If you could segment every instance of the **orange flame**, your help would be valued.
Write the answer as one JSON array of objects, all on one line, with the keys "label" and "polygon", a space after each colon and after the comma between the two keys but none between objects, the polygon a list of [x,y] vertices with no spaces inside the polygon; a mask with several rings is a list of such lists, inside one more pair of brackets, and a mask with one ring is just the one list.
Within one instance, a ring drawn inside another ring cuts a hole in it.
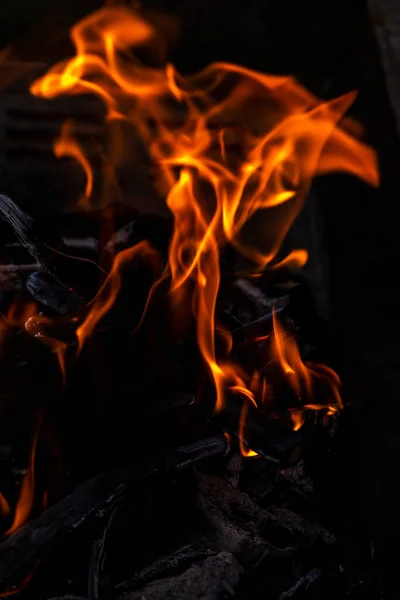
[{"label": "orange flame", "polygon": [[246,458],[258,456],[256,452],[246,447],[244,443],[245,436],[244,435],[245,424],[246,424],[249,407],[249,403],[251,403],[255,406],[257,406],[253,398],[250,394],[246,394],[246,399],[243,403],[239,423],[239,443],[241,454]]},{"label": "orange flame", "polygon": [[[307,400],[302,407],[315,410],[323,408],[328,408],[328,415],[343,407],[340,391],[340,379],[334,371],[325,365],[314,363],[307,365],[303,363],[295,338],[288,335],[280,324],[274,310],[273,313],[273,328],[272,351],[275,358],[283,371],[290,386],[299,397]],[[316,378],[322,379],[325,383],[328,389],[328,400],[327,404],[313,404],[309,402],[313,395],[313,385]],[[294,429],[299,429],[304,421],[304,410],[292,410],[291,415]]]},{"label": "orange flame", "polygon": [[82,196],[78,202],[78,206],[81,206],[87,208],[90,197],[92,193],[93,185],[93,173],[89,161],[80,147],[78,142],[73,135],[73,125],[70,121],[66,121],[61,128],[60,137],[54,142],[53,149],[56,157],[69,157],[74,159],[81,165],[86,177],[86,184],[84,192]]},{"label": "orange flame", "polygon": [[25,523],[29,518],[33,507],[34,499],[34,474],[35,458],[38,434],[37,430],[32,443],[29,464],[27,470],[23,478],[21,485],[19,497],[15,511],[13,522],[10,528],[6,531],[5,535],[9,535],[15,531]]},{"label": "orange flame", "polygon": [[0,515],[4,516],[8,516],[11,512],[11,509],[9,504],[2,493],[0,493]]},{"label": "orange flame", "polygon": [[298,409],[290,411],[290,414],[293,426],[293,430],[298,431],[302,426],[304,422],[304,410],[302,409]]},{"label": "orange flame", "polygon": [[[135,48],[157,44],[155,29],[132,9],[119,6],[107,6],[85,18],[71,30],[77,56],[57,64],[31,87],[33,95],[50,98],[63,94],[93,93],[105,103],[108,120],[126,121],[134,126],[147,145],[159,176],[157,187],[164,195],[176,222],[169,253],[169,271],[171,278],[171,305],[179,317],[187,306],[192,306],[197,323],[198,346],[213,378],[216,390],[216,410],[223,408],[225,392],[236,386],[252,396],[228,356],[217,358],[215,341],[216,329],[215,310],[220,281],[220,253],[228,243],[253,262],[256,270],[272,267],[285,236],[302,208],[313,177],[330,171],[345,171],[372,185],[379,184],[375,153],[358,138],[359,132],[345,114],[355,98],[353,91],[331,101],[320,101],[290,77],[267,75],[228,63],[215,63],[193,76],[183,77],[169,64],[164,69],[145,66],[134,53]],[[332,373],[318,367],[308,368],[302,363],[296,344],[285,335],[274,317],[274,347],[276,357],[296,392],[310,394],[313,376],[326,377],[333,391],[333,407],[339,405],[338,386]],[[138,251],[136,247],[118,258],[106,282],[93,302],[89,316],[77,332],[80,348],[101,317],[112,305],[120,288],[119,266]],[[306,251],[299,249],[274,266],[302,267],[307,259]],[[118,164],[124,149],[112,147],[109,164]]]},{"label": "orange flame", "polygon": [[158,254],[147,241],[142,241],[133,247],[121,252],[116,256],[111,270],[102,286],[90,305],[90,310],[84,322],[77,328],[76,333],[78,340],[78,352],[80,352],[86,340],[93,332],[96,326],[103,316],[112,308],[120,290],[122,281],[121,276],[121,271],[125,265],[130,264],[136,256],[140,255],[155,258]]}]

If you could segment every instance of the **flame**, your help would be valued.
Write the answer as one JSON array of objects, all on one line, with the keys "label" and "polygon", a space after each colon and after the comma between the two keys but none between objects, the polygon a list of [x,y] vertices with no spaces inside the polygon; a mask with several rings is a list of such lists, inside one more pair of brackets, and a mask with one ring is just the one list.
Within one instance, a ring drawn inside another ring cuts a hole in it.
[{"label": "flame", "polygon": [[70,121],[66,121],[62,126],[59,138],[55,142],[53,146],[54,153],[56,157],[69,157],[74,159],[81,165],[86,177],[86,183],[84,192],[77,205],[84,208],[88,208],[89,200],[92,193],[93,185],[93,173],[89,161],[80,147],[78,142],[73,135],[73,123]]},{"label": "flame", "polygon": [[[337,374],[331,369],[325,365],[314,363],[305,364],[302,360],[300,354],[295,338],[287,334],[281,325],[274,310],[272,314],[273,320],[273,327],[272,350],[274,357],[281,368],[290,386],[299,398],[307,400],[303,403],[303,408],[315,410],[323,408],[328,408],[328,415],[343,407],[340,391],[340,380]],[[316,378],[323,380],[328,390],[327,404],[315,404],[308,402],[313,396],[314,383]],[[291,415],[294,429],[299,429],[304,421],[304,417],[303,410],[292,410]]]},{"label": "flame", "polygon": [[83,323],[77,328],[76,333],[78,340],[78,352],[80,352],[87,338],[91,336],[96,326],[101,319],[113,306],[120,290],[122,282],[121,273],[124,266],[131,264],[135,257],[139,255],[154,258],[158,256],[156,252],[147,241],[143,241],[133,247],[123,251],[116,255],[111,271],[97,294],[91,303],[89,312]]},{"label": "flame", "polygon": [[0,515],[4,516],[8,516],[11,512],[11,509],[9,504],[2,493],[0,493]]},{"label": "flame", "polygon": [[293,430],[298,431],[302,426],[304,422],[304,411],[305,410],[301,409],[290,410],[290,414],[293,426]]},{"label": "flame", "polygon": [[20,594],[28,585],[32,579],[35,573],[40,561],[37,561],[35,565],[29,574],[13,589],[8,590],[4,592],[0,592],[0,598],[8,598],[17,594]]},{"label": "flame", "polygon": [[244,432],[245,426],[247,421],[247,417],[249,408],[249,403],[253,404],[254,406],[258,406],[251,394],[246,394],[246,399],[243,403],[239,423],[239,445],[242,456],[248,458],[258,456],[256,452],[246,447],[244,440],[245,439]]},{"label": "flame", "polygon": [[[127,7],[108,5],[76,24],[70,33],[77,55],[55,65],[47,74],[32,85],[31,92],[38,97],[53,98],[63,94],[95,94],[104,102],[110,127],[115,121],[133,126],[146,144],[158,175],[157,185],[174,217],[174,231],[169,251],[169,266],[162,278],[171,277],[170,304],[181,322],[189,306],[196,320],[198,346],[215,384],[217,411],[224,406],[226,392],[234,390],[244,394],[250,402],[255,402],[253,393],[247,386],[238,366],[230,358],[230,343],[224,357],[216,356],[216,334],[221,328],[215,316],[220,279],[220,255],[228,243],[254,264],[254,277],[264,268],[302,267],[308,258],[305,250],[297,250],[276,263],[283,239],[301,210],[314,177],[332,171],[348,172],[371,185],[379,185],[375,152],[362,142],[360,130],[345,114],[357,96],[353,91],[333,100],[321,101],[304,89],[292,77],[267,75],[229,63],[213,63],[195,76],[182,77],[171,64],[161,68],[146,66],[134,52],[139,48],[153,48],[158,42],[156,30],[136,11]],[[276,359],[295,392],[306,397],[310,407],[314,377],[324,378],[329,384],[332,400],[329,411],[341,404],[336,377],[326,368],[303,365],[295,340],[286,335],[274,315],[273,347]],[[89,315],[77,331],[80,349],[96,325],[114,303],[121,286],[120,267],[137,253],[148,252],[147,246],[142,244],[117,256],[109,276],[91,305]],[[86,160],[71,142],[65,140],[57,152],[68,152],[80,161],[87,174],[86,196],[92,187]],[[123,135],[120,144],[112,145],[108,163],[114,166],[131,157],[124,157]],[[242,423],[248,409],[243,408]]]},{"label": "flame", "polygon": [[34,437],[31,449],[28,467],[22,481],[20,491],[19,497],[15,511],[13,522],[9,529],[6,531],[5,535],[9,535],[15,531],[25,523],[29,518],[33,507],[34,499],[34,474],[35,458],[38,435],[38,430],[37,430]]}]

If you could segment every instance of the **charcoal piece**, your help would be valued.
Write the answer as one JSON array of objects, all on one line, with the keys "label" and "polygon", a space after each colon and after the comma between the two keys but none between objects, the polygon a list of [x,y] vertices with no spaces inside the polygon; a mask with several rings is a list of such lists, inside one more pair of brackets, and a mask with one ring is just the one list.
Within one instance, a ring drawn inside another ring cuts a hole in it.
[{"label": "charcoal piece", "polygon": [[291,510],[281,507],[269,506],[268,511],[269,524],[274,524],[280,527],[285,527],[294,534],[302,537],[308,540],[311,545],[319,540],[328,545],[335,543],[336,537],[327,530],[318,522],[311,522]]},{"label": "charcoal piece", "polygon": [[78,294],[64,285],[55,280],[52,276],[45,272],[34,272],[28,278],[26,284],[27,289],[34,299],[40,303],[61,315],[65,315],[83,308],[86,304],[83,298]]},{"label": "charcoal piece", "polygon": [[0,544],[0,584],[1,588],[21,571],[51,549],[60,535],[76,530],[95,518],[102,517],[118,502],[132,490],[136,481],[176,472],[194,465],[203,460],[226,452],[228,447],[225,437],[220,435],[177,448],[169,454],[147,464],[144,461],[136,467],[120,467],[112,471],[94,477],[74,490],[71,494],[45,511],[38,517],[19,529]]},{"label": "charcoal piece", "polygon": [[[228,399],[225,406],[216,416],[217,421],[221,423],[225,431],[230,434],[242,437],[247,446],[262,456],[271,458],[280,462],[285,465],[293,465],[299,460],[302,454],[304,443],[303,435],[299,432],[291,429],[277,420],[270,417],[239,394],[231,394]],[[248,404],[244,431],[240,427],[240,420],[244,403]]]},{"label": "charcoal piece", "polygon": [[168,598],[172,600],[218,600],[228,594],[232,594],[235,586],[239,581],[243,571],[240,565],[233,555],[227,552],[221,552],[215,556],[207,558],[201,563],[193,565],[182,574],[177,576],[158,580],[150,583],[140,590],[120,596],[118,600],[155,600],[164,600]]},{"label": "charcoal piece", "polygon": [[39,263],[33,263],[31,264],[14,264],[0,265],[0,294],[2,295],[10,292],[23,290],[27,276],[40,267]]},{"label": "charcoal piece", "polygon": [[185,545],[169,555],[163,557],[141,571],[127,581],[122,582],[115,587],[120,590],[132,590],[136,588],[141,587],[154,580],[167,577],[173,574],[179,573],[191,566],[194,562],[198,562],[212,556],[215,556],[215,551],[201,546]]},{"label": "charcoal piece", "polygon": [[81,294],[88,299],[92,298],[101,284],[105,279],[107,274],[94,262],[77,256],[72,256],[69,249],[59,236],[53,236],[29,215],[24,211],[8,197],[0,194],[0,218],[10,226],[19,241],[37,261],[61,283]]},{"label": "charcoal piece", "polygon": [[278,477],[278,481],[282,481],[290,485],[290,487],[300,495],[306,498],[311,498],[315,497],[315,492],[313,482],[311,478],[306,471],[304,462],[302,459],[296,466],[280,469]]},{"label": "charcoal piece", "polygon": [[[199,488],[198,503],[212,525],[222,532],[222,525],[229,523],[235,526],[233,531],[236,537],[219,537],[223,548],[233,552],[241,551],[247,547],[251,539],[257,543],[269,544],[270,548],[289,554],[298,546],[299,542],[310,546],[319,541],[328,545],[334,543],[335,537],[318,523],[312,523],[306,519],[287,509],[272,507],[265,509],[256,504],[247,494],[240,490],[233,488],[220,478],[210,475],[199,474],[198,484]],[[237,535],[238,527],[243,534],[242,539]]]}]

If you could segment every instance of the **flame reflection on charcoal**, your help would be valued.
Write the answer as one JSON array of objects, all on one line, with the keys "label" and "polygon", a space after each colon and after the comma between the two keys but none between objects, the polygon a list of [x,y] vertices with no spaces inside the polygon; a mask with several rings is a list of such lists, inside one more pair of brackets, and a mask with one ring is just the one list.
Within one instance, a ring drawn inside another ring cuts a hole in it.
[{"label": "flame reflection on charcoal", "polygon": [[[249,402],[255,402],[254,395],[244,382],[250,380],[230,358],[230,343],[224,357],[216,356],[216,332],[220,327],[216,321],[215,312],[220,282],[220,254],[229,243],[254,265],[253,275],[265,268],[302,267],[307,259],[306,250],[293,251],[286,259],[277,261],[282,242],[302,208],[314,176],[335,171],[347,172],[372,185],[379,184],[375,152],[359,139],[361,133],[345,115],[357,95],[353,91],[330,101],[320,101],[290,77],[267,75],[229,63],[214,63],[195,75],[184,78],[170,65],[160,68],[146,66],[135,54],[134,48],[157,45],[156,31],[143,17],[129,7],[107,6],[85,18],[73,27],[71,34],[77,56],[57,64],[31,87],[32,94],[46,99],[65,94],[95,93],[106,106],[109,127],[126,122],[135,128],[145,143],[158,171],[157,188],[164,196],[174,219],[174,230],[169,250],[169,270],[162,277],[171,276],[170,304],[178,319],[192,309],[197,325],[197,338],[199,349],[213,379],[216,391],[216,411],[224,407],[226,391],[234,389],[245,395]],[[337,380],[328,369],[303,364],[295,339],[287,336],[274,314],[272,347],[276,360],[296,394],[306,400],[306,407],[311,408],[314,378],[324,379],[330,390],[327,410],[335,410],[341,403]],[[149,252],[144,243],[117,256],[110,274],[91,305],[89,315],[77,331],[80,349],[104,314],[113,306],[121,285],[119,268],[138,253]],[[110,148],[109,164],[118,165],[123,158],[129,164],[133,157],[124,155],[124,136],[120,136],[122,145]]]}]

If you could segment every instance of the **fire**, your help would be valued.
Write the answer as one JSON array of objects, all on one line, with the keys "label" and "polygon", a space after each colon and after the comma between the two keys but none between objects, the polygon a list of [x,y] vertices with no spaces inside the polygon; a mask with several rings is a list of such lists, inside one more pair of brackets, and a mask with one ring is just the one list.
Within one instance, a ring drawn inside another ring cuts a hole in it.
[{"label": "fire", "polygon": [[6,531],[5,535],[9,535],[15,531],[25,523],[30,516],[34,502],[34,474],[35,458],[38,435],[36,431],[31,449],[29,463],[21,484],[19,497],[15,511],[12,526]]},{"label": "fire", "polygon": [[[375,152],[361,141],[358,130],[345,114],[357,95],[351,92],[333,100],[321,101],[304,89],[292,77],[267,75],[230,63],[213,63],[195,76],[183,77],[169,64],[162,68],[146,66],[134,50],[155,48],[160,42],[154,27],[133,9],[119,6],[106,6],[75,25],[70,34],[76,50],[76,56],[57,64],[30,88],[34,95],[49,99],[64,94],[94,93],[104,102],[110,127],[116,122],[133,125],[146,144],[158,173],[157,188],[164,194],[175,223],[169,254],[169,266],[163,277],[170,277],[170,304],[179,321],[189,305],[196,320],[198,346],[215,384],[217,411],[223,407],[227,390],[238,389],[253,403],[256,389],[265,397],[267,384],[264,379],[250,389],[229,356],[217,357],[215,337],[222,328],[216,320],[216,305],[220,281],[220,255],[229,243],[254,264],[253,276],[265,268],[302,267],[307,259],[307,251],[298,249],[279,262],[277,255],[285,236],[302,208],[313,177],[332,171],[346,171],[372,185],[379,184]],[[310,409],[314,377],[325,378],[331,390],[330,411],[341,405],[337,377],[327,367],[303,365],[295,340],[286,335],[274,315],[273,352],[292,389],[306,399]],[[101,318],[113,305],[120,289],[119,267],[139,252],[148,252],[148,246],[140,245],[117,257],[108,278],[92,303],[88,317],[77,330],[80,349]],[[92,175],[87,157],[66,130],[55,148],[57,154],[74,156],[86,171],[87,181],[84,199],[88,200],[92,189]],[[109,163],[116,167],[124,156],[123,143],[110,149]],[[292,412],[294,428],[300,427],[301,412]],[[264,233],[255,237],[254,229]]]},{"label": "fire", "polygon": [[74,159],[81,165],[86,177],[86,183],[84,192],[77,205],[84,208],[88,207],[90,197],[91,197],[93,186],[93,174],[91,166],[88,160],[73,135],[73,124],[69,121],[67,121],[63,124],[59,138],[55,142],[53,146],[54,153],[56,157],[69,157]]},{"label": "fire", "polygon": [[11,512],[11,508],[9,504],[6,499],[2,493],[0,493],[0,515],[4,516],[8,516]]},{"label": "fire", "polygon": [[245,397],[246,397],[246,401],[244,401],[240,416],[239,425],[239,445],[242,456],[246,457],[246,458],[258,456],[258,454],[252,450],[246,447],[244,441],[245,437],[244,432],[249,408],[249,404],[257,405],[252,394],[248,393]]},{"label": "fire", "polygon": [[131,263],[135,257],[140,255],[155,260],[157,257],[157,253],[146,240],[139,243],[133,247],[121,252],[116,256],[111,270],[107,278],[94,299],[91,303],[88,315],[82,324],[77,328],[76,333],[78,340],[78,352],[80,352],[86,340],[93,332],[96,326],[104,315],[111,309],[114,304],[120,290],[122,281],[121,277],[121,273],[124,266]]},{"label": "fire", "polygon": [[[273,327],[272,354],[284,374],[289,385],[295,393],[303,402],[303,408],[317,410],[325,407],[330,414],[343,407],[340,392],[340,379],[334,371],[325,365],[313,363],[306,364],[302,361],[297,343],[294,337],[287,334],[279,322],[275,312],[273,312]],[[317,380],[322,380],[327,390],[326,404],[312,404],[314,386]],[[299,429],[304,421],[304,409],[290,411],[294,429]]]}]

